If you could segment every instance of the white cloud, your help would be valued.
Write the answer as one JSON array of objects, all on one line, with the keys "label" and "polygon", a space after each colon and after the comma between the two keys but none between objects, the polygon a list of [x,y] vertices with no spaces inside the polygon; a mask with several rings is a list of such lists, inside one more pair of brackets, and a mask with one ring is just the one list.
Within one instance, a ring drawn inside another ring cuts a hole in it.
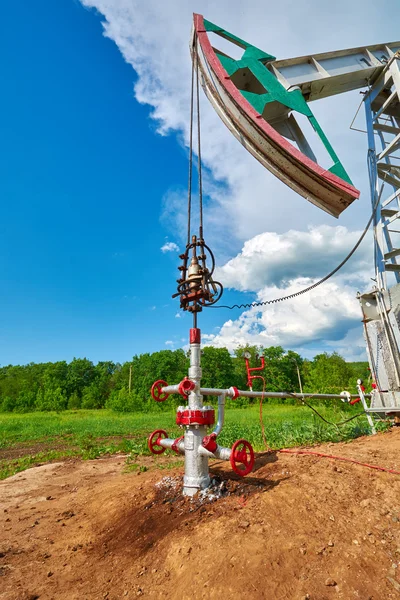
[{"label": "white cloud", "polygon": [[[218,274],[228,285],[240,290],[253,290],[259,299],[268,298],[299,289],[337,264],[359,234],[347,230],[362,228],[370,213],[366,164],[366,138],[347,129],[360,100],[357,92],[312,104],[312,109],[362,195],[339,219],[348,229],[319,226],[337,224],[335,220],[308,203],[276,179],[249,155],[227,130],[202,95],[202,155],[204,163],[205,211],[205,238],[217,252],[217,260],[226,262]],[[287,0],[265,6],[264,0],[253,0],[250,8],[240,0],[213,2],[206,0],[173,0],[164,3],[158,0],[80,0],[84,6],[96,8],[103,16],[104,34],[116,43],[124,58],[135,70],[138,76],[134,89],[136,100],[151,107],[151,115],[161,136],[175,131],[179,143],[188,148],[190,61],[187,47],[193,12],[202,12],[205,17],[280,58],[381,42],[396,39],[399,8],[389,0],[369,5],[366,14],[364,0],[337,0],[334,12],[329,1],[311,0],[307,6]],[[358,307],[355,299],[356,285],[364,283],[369,275],[367,246],[344,272],[310,294],[293,301],[259,310],[247,310],[236,320],[226,322],[212,339],[214,344],[257,343],[291,345],[326,340],[339,343],[358,321]],[[182,189],[165,191],[162,223],[172,231],[185,231],[186,199]],[[386,9],[391,15],[392,19],[381,19]],[[329,27],[320,27],[329,19]],[[359,27],[361,13],[364,26]]]},{"label": "white cloud", "polygon": [[[286,348],[299,348],[311,343],[315,345],[325,344],[327,340],[343,340],[348,330],[361,321],[361,314],[353,287],[331,281],[306,294],[285,302],[259,307],[254,307],[244,311],[236,320],[227,320],[216,335],[210,334],[206,338],[209,344],[219,347],[227,347],[231,350],[246,343],[265,346],[280,345]],[[261,302],[297,292],[314,282],[308,278],[297,278],[289,283],[284,289],[274,286],[266,286],[257,293],[256,300]]]},{"label": "white cloud", "polygon": [[179,312],[175,314],[175,318],[181,318],[181,314]]},{"label": "white cloud", "polygon": [[177,244],[173,242],[167,242],[160,248],[163,253],[170,252],[179,252],[179,248]]},{"label": "white cloud", "polygon": [[[242,291],[259,291],[265,286],[272,284],[281,285],[300,276],[314,278],[323,277],[346,257],[361,235],[361,231],[349,231],[346,227],[322,225],[315,227],[309,227],[308,231],[291,230],[284,233],[266,232],[258,235],[245,242],[241,252],[216,271],[216,279],[221,281],[225,287],[232,288]],[[372,245],[370,235],[339,273],[342,276],[363,282],[372,271]]]},{"label": "white cloud", "polygon": [[[231,350],[246,343],[267,346],[273,345],[301,349],[303,355],[313,355],[322,348],[331,351],[335,350],[349,358],[365,358],[365,347],[362,340],[361,313],[356,296],[357,289],[364,290],[369,284],[369,276],[372,270],[371,244],[366,241],[338,274],[317,288],[293,299],[260,307],[253,307],[246,310],[237,318],[226,321],[218,333],[202,336],[207,343],[219,347],[227,347]],[[257,236],[246,242],[241,252],[218,270],[217,277],[227,287],[242,291],[255,292],[255,301],[262,302],[290,295],[308,287],[330,271],[346,256],[357,240],[361,232],[350,232],[344,227],[319,226],[306,232],[293,230],[280,234],[268,232]]]},{"label": "white cloud", "polygon": [[167,340],[166,342],[165,340],[165,345],[168,346],[172,346],[170,347],[174,346],[174,342],[171,340]]},{"label": "white cloud", "polygon": [[[382,8],[376,4],[370,6],[361,28],[354,26],[366,9],[363,0],[338,0],[334,13],[329,2],[311,0],[305,12],[301,3],[295,4],[290,0],[284,0],[265,9],[264,0],[253,0],[250,11],[240,0],[216,2],[187,0],[175,0],[163,3],[157,0],[80,0],[84,6],[96,8],[103,16],[104,34],[116,43],[125,59],[137,72],[138,78],[134,88],[135,97],[139,102],[149,105],[159,133],[177,132],[181,143],[187,146],[189,122],[190,60],[188,50],[188,41],[193,11],[202,13],[209,19],[281,58],[377,42],[396,37],[395,17],[389,21],[380,18]],[[224,126],[202,94],[202,156],[210,175],[205,181],[206,192],[210,196],[206,205],[206,236],[223,253],[227,239],[243,241],[265,230],[282,231],[292,227],[303,228],[309,224],[333,223],[334,219],[312,206],[272,176],[247,153]],[[347,129],[359,102],[359,94],[355,93],[322,101],[312,106],[328,136],[358,185],[368,192],[365,162],[366,142],[365,137]],[[369,210],[369,202],[364,200],[350,208],[341,220],[350,224],[356,218],[364,220]],[[218,235],[227,225],[230,230],[229,236]],[[319,27],[329,17],[329,29]]]}]

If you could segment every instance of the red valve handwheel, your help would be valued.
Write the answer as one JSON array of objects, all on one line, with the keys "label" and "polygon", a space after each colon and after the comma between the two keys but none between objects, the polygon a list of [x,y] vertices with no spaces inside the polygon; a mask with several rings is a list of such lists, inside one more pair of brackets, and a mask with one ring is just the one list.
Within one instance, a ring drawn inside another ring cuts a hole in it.
[{"label": "red valve handwheel", "polygon": [[163,380],[158,380],[152,385],[151,390],[151,394],[153,399],[158,402],[162,402],[166,400],[169,396],[168,392],[164,392],[163,393],[162,388],[169,385]]},{"label": "red valve handwheel", "polygon": [[168,438],[168,434],[165,430],[157,429],[148,437],[148,448],[152,454],[162,454],[166,449],[158,443],[160,439]]},{"label": "red valve handwheel", "polygon": [[232,468],[238,475],[243,477],[247,475],[252,471],[254,464],[254,453],[253,449],[251,445],[248,441],[243,439],[239,439],[233,444],[231,453],[230,457],[230,461]]}]

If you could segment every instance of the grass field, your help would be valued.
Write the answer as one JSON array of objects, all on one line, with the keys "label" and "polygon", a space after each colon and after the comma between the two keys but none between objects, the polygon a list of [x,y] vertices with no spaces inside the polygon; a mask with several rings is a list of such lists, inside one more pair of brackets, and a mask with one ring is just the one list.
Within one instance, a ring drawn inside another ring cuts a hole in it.
[{"label": "grass field", "polygon": [[[102,455],[124,452],[133,456],[148,453],[146,437],[155,429],[165,429],[172,438],[181,434],[175,423],[175,412],[170,412],[118,414],[107,410],[81,410],[56,413],[0,414],[0,480],[35,464],[67,457],[95,458]],[[267,441],[272,448],[278,448],[311,444],[326,441],[339,441],[353,438],[370,432],[365,416],[356,419],[338,429],[323,422],[309,408],[302,406],[273,405],[267,404],[264,408],[264,422]],[[221,445],[230,446],[239,438],[247,438],[259,452],[263,447],[258,406],[239,409],[229,409],[226,413],[225,426],[218,440]],[[337,422],[356,414],[360,409],[335,405],[318,407],[318,411],[328,420]]]}]

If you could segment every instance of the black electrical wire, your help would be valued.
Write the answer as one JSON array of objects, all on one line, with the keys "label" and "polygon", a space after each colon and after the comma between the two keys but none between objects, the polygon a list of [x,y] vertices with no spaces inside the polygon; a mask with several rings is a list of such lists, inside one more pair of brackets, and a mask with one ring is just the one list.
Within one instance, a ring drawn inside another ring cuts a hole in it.
[{"label": "black electrical wire", "polygon": [[243,309],[269,305],[295,298],[314,289],[329,279],[341,269],[353,255],[360,245],[369,229],[370,226],[376,212],[377,207],[379,203],[379,199],[378,199],[369,220],[356,244],[348,254],[337,267],[321,279],[308,287],[289,295],[273,299],[260,302],[237,304],[230,306],[225,305],[213,306],[213,308],[222,308],[231,310],[236,308],[239,309]]},{"label": "black electrical wire", "polygon": [[294,398],[312,410],[320,418],[326,423],[330,425],[338,427],[347,423],[365,414],[365,411],[356,414],[347,419],[343,420],[339,422],[333,422],[329,421],[324,417],[311,405],[303,398],[300,398],[294,394],[290,392],[286,392],[289,396]]}]

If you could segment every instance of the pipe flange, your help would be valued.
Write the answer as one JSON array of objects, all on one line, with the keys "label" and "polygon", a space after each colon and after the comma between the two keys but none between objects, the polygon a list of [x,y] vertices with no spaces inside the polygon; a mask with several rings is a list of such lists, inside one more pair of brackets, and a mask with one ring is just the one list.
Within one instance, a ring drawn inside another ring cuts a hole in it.
[{"label": "pipe flange", "polygon": [[179,442],[183,440],[184,439],[184,435],[182,435],[182,436],[174,440],[173,444],[171,446],[171,450],[172,450],[178,454],[180,454],[179,447]]},{"label": "pipe flange", "polygon": [[209,426],[215,424],[215,410],[211,407],[206,407],[202,409],[193,409],[183,408],[179,407],[177,411],[176,421],[177,425],[204,425]]}]

